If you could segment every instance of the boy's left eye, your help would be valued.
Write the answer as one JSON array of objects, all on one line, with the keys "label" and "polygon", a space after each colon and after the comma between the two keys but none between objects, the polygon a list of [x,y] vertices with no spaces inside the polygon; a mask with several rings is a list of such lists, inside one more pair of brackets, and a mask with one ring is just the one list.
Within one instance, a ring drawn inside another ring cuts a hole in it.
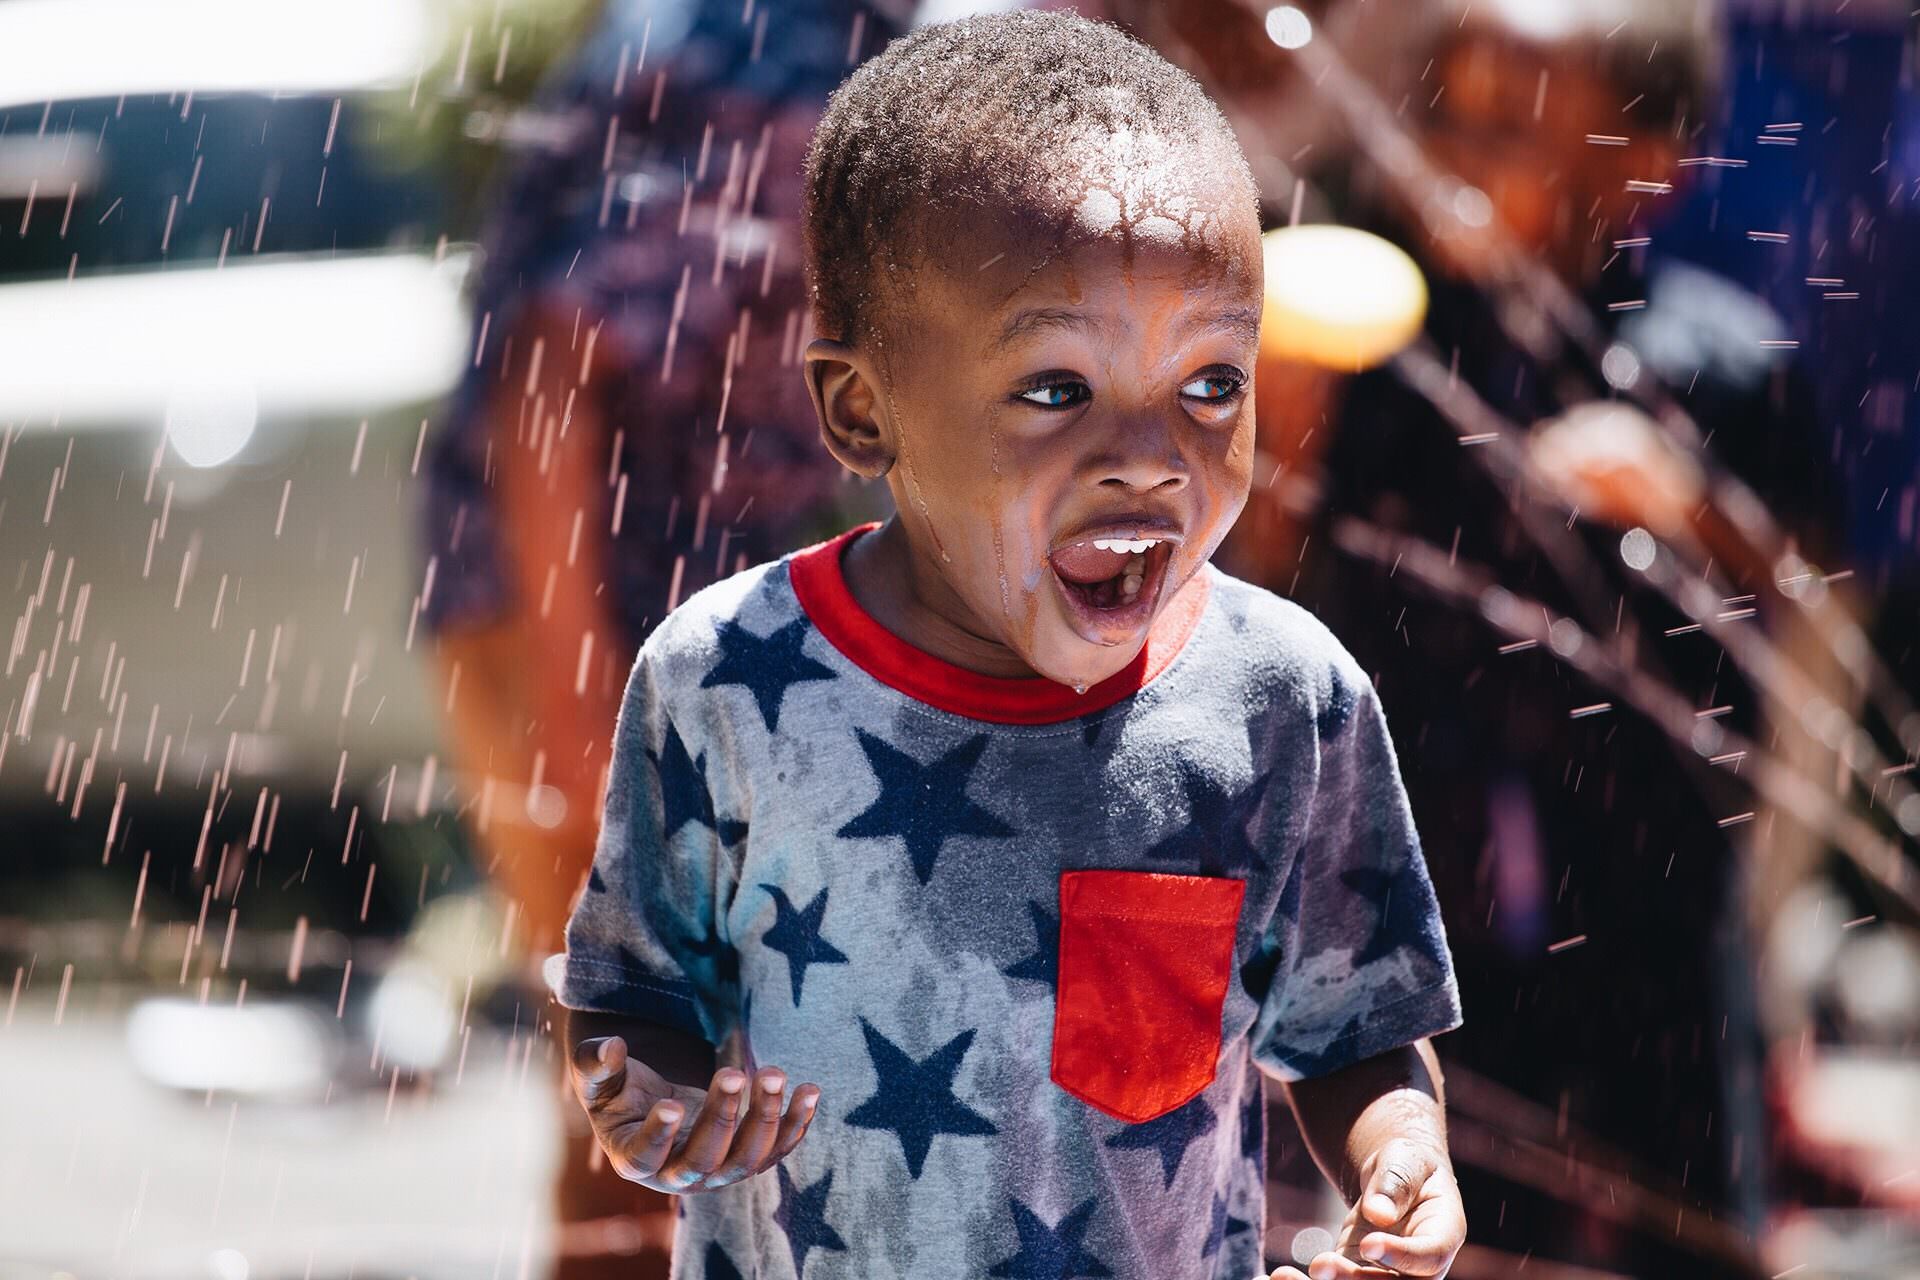
[{"label": "boy's left eye", "polygon": [[1053,408],[1069,408],[1079,403],[1090,395],[1084,383],[1071,379],[1060,379],[1036,384],[1020,392],[1018,397],[1040,407]]},{"label": "boy's left eye", "polygon": [[1232,398],[1244,384],[1244,379],[1238,375],[1224,370],[1205,374],[1184,385],[1181,389],[1182,394],[1199,400],[1218,402]]}]

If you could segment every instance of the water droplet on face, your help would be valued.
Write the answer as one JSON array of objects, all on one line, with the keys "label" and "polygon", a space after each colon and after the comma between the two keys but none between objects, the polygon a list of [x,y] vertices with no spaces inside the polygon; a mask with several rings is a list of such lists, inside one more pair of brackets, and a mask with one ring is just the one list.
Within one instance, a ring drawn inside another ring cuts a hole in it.
[{"label": "water droplet on face", "polygon": [[1087,692],[1088,685],[1084,682],[1077,681],[1073,683],[1073,687],[1077,695],[1083,695]]}]

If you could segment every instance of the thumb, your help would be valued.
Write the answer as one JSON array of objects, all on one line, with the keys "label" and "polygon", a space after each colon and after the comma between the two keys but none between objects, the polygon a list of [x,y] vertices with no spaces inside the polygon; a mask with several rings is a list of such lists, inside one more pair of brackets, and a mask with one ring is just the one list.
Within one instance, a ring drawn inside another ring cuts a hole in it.
[{"label": "thumb", "polygon": [[602,1036],[584,1040],[574,1047],[572,1065],[583,1102],[591,1109],[619,1095],[625,1087],[627,1058],[625,1041],[619,1036]]},{"label": "thumb", "polygon": [[1432,1171],[1418,1149],[1411,1144],[1396,1140],[1387,1144],[1381,1151],[1362,1198],[1361,1212],[1376,1226],[1389,1227],[1403,1219],[1411,1210],[1419,1190]]}]

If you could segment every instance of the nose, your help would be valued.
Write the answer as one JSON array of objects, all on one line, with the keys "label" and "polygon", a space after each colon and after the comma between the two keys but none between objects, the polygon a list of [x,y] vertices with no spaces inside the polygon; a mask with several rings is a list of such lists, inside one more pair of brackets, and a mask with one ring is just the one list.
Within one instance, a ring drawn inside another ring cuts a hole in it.
[{"label": "nose", "polygon": [[1151,414],[1129,418],[1117,424],[1109,440],[1109,447],[1097,458],[1094,473],[1102,487],[1127,489],[1137,492],[1178,492],[1189,482],[1189,467],[1179,445],[1177,433]]}]

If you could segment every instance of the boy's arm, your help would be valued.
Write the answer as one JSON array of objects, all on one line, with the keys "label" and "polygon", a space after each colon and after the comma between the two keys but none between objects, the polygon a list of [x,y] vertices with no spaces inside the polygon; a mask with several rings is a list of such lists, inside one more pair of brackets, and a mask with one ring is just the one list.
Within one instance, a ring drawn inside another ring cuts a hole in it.
[{"label": "boy's arm", "polygon": [[[1447,1149],[1442,1072],[1429,1040],[1424,1038],[1316,1077],[1282,1082],[1304,1139],[1319,1168],[1351,1207],[1336,1247],[1343,1259],[1371,1258],[1410,1275],[1443,1276],[1465,1238],[1465,1218]],[[1350,1270],[1323,1254],[1308,1270],[1309,1277],[1382,1274]]]}]

